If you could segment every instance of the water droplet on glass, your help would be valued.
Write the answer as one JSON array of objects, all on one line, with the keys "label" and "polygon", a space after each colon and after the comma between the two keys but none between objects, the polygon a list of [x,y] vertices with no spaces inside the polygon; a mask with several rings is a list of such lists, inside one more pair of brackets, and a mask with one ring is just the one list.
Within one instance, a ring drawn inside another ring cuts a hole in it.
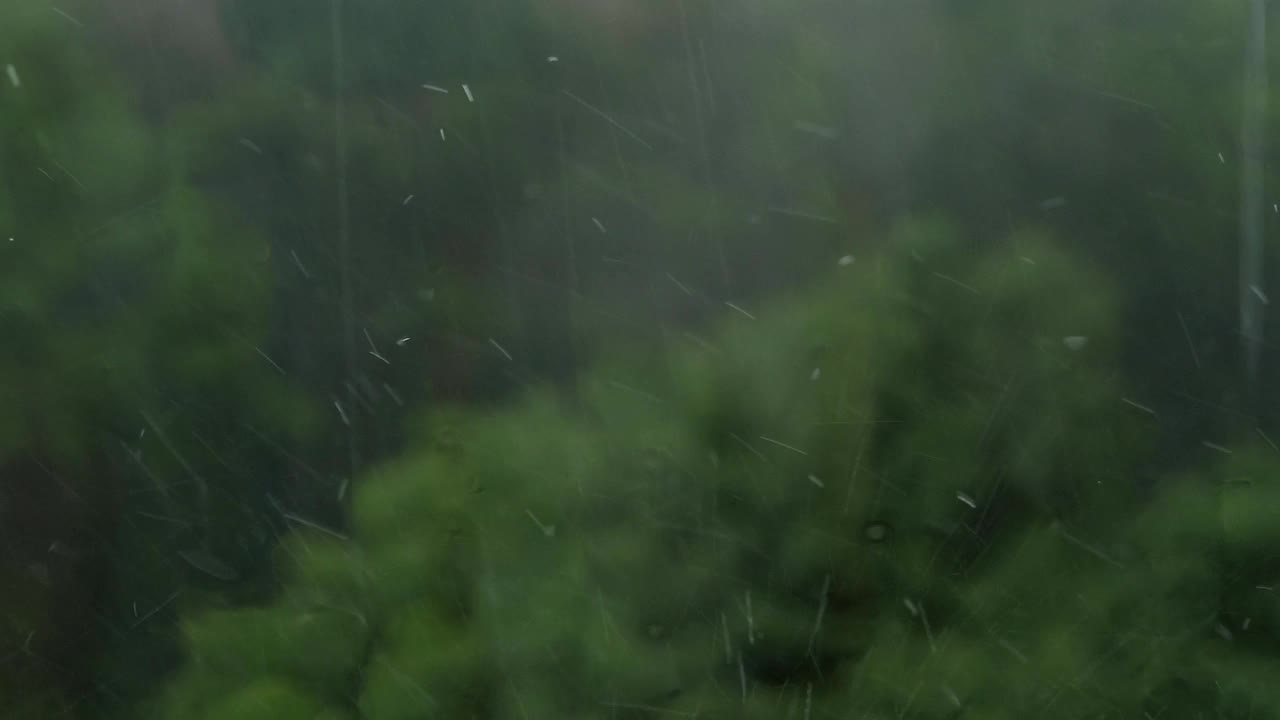
[{"label": "water droplet on glass", "polygon": [[865,526],[863,532],[867,540],[874,542],[881,542],[887,539],[891,533],[891,529],[888,524],[881,521],[872,521]]}]

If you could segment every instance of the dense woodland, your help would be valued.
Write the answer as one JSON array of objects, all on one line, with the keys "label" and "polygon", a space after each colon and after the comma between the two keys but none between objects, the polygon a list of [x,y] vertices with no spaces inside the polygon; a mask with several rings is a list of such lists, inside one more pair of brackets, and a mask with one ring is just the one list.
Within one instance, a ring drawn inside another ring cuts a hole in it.
[{"label": "dense woodland", "polygon": [[1261,103],[1277,68],[1258,41],[1261,2],[1185,0],[431,0],[5,0],[0,22],[0,717],[145,719],[958,718],[1280,718],[1280,357],[1266,289],[1278,224],[1280,142],[1253,147],[1241,137],[1280,138],[1280,102]]}]

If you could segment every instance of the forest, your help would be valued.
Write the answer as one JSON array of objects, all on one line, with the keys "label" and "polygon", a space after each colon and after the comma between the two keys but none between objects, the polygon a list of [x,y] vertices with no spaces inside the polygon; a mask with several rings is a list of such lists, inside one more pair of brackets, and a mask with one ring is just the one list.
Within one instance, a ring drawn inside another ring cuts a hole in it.
[{"label": "forest", "polygon": [[492,720],[690,718],[726,720],[1280,719],[1280,355],[1268,291],[1280,221],[1280,115],[1264,0],[430,0],[4,0],[0,25],[0,717],[6,720]]}]

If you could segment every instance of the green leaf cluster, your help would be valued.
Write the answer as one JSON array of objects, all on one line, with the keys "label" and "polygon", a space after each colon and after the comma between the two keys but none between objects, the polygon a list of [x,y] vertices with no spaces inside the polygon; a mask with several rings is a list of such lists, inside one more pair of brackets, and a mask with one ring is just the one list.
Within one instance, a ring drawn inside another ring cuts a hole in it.
[{"label": "green leaf cluster", "polygon": [[[687,339],[661,363],[627,347],[583,376],[574,399],[544,388],[500,411],[442,410],[423,418],[421,448],[370,473],[356,486],[350,534],[303,528],[278,549],[286,590],[273,605],[192,615],[184,624],[189,661],[162,700],[167,716],[234,718],[272,702],[284,718],[320,712],[356,717],[612,717],[670,713],[729,718],[860,712],[868,716],[1119,717],[1196,706],[1237,718],[1266,700],[1267,649],[1274,650],[1274,618],[1257,609],[1245,628],[1226,568],[1254,580],[1267,570],[1269,459],[1249,453],[1220,469],[1164,481],[1156,493],[1138,481],[1147,416],[1122,400],[1111,373],[1118,332],[1105,284],[1046,237],[1017,233],[991,251],[977,252],[947,224],[927,219],[902,224],[881,259],[835,265],[820,284],[757,313],[727,308],[717,334]],[[1218,522],[1219,477],[1247,477],[1249,495],[1225,495],[1224,524]]]}]

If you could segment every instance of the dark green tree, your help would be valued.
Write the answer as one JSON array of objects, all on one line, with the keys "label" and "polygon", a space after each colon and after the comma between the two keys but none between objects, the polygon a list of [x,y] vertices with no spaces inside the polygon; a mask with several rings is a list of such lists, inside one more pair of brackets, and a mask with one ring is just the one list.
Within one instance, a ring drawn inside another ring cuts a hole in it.
[{"label": "dark green tree", "polygon": [[204,590],[256,593],[266,584],[256,576],[255,560],[274,539],[262,485],[239,468],[251,463],[263,469],[276,463],[262,446],[245,444],[246,425],[271,438],[299,438],[308,434],[313,405],[282,380],[265,352],[264,307],[271,297],[268,244],[235,207],[198,190],[176,166],[167,131],[151,126],[135,109],[92,38],[43,4],[24,0],[6,5],[0,32],[5,74],[0,90],[0,254],[0,332],[6,337],[0,356],[0,531],[2,535],[0,622],[0,713],[16,717],[47,717],[125,699],[148,683],[172,646],[163,621],[179,594],[197,607]]}]

